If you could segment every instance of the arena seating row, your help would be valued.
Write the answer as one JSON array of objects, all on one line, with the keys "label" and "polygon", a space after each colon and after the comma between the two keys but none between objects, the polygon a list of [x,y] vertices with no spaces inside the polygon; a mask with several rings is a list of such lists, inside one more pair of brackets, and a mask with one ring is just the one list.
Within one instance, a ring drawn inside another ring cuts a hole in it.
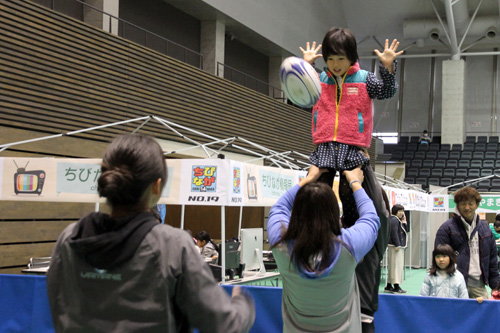
[{"label": "arena seating row", "polygon": [[[449,189],[454,190],[463,186],[463,182],[492,175],[500,175],[500,146],[498,136],[477,136],[467,136],[464,144],[442,144],[436,143],[424,144],[416,143],[414,137],[401,137],[391,156],[390,161],[404,161],[406,165],[405,182],[412,184],[420,184],[424,189],[428,189],[429,185],[446,187],[457,184]],[[482,192],[500,192],[500,178],[493,177],[474,184],[469,184]]]},{"label": "arena seating row", "polygon": [[452,152],[444,151],[394,151],[391,156],[390,161],[409,160],[424,160],[426,159],[443,160],[493,160],[494,161],[500,159],[500,151],[450,151]]},{"label": "arena seating row", "polygon": [[[478,178],[476,177],[434,177],[405,177],[404,181],[409,184],[418,184],[422,185],[422,188],[428,189],[429,185],[432,185],[446,187],[450,187],[450,190],[456,190],[464,186],[464,182],[470,180]],[[481,192],[500,192],[500,178],[490,178],[479,182],[474,184],[470,184],[468,185],[477,188]]]},{"label": "arena seating row", "polygon": [[451,159],[413,159],[406,161],[405,159],[406,164],[407,172],[409,168],[439,168],[443,169],[448,168],[481,168],[500,169],[500,160],[490,159],[463,159],[459,160]]},{"label": "arena seating row", "polygon": [[[499,143],[500,141],[499,136],[476,136],[466,136],[465,144],[466,143]],[[419,143],[420,137],[421,136],[400,136],[399,141],[399,143]],[[438,143],[441,141],[441,137],[437,136],[432,138],[432,142],[434,143]]]}]

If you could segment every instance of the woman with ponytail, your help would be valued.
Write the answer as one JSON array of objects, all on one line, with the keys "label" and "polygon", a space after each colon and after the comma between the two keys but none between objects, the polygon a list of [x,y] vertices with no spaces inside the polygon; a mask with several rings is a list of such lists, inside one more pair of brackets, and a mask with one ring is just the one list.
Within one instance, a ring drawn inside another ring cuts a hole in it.
[{"label": "woman with ponytail", "polygon": [[111,210],[110,214],[95,212],[68,226],[59,237],[53,252],[47,276],[48,296],[56,332],[75,331],[96,332],[168,332],[189,331],[196,327],[202,332],[235,332],[248,331],[253,323],[255,312],[252,300],[240,289],[234,290],[232,299],[215,283],[211,271],[192,244],[192,239],[187,232],[158,222],[150,210],[159,200],[167,178],[167,169],[162,150],[156,140],[146,136],[134,134],[119,137],[110,144],[104,153],[98,185],[98,195],[106,198]]}]

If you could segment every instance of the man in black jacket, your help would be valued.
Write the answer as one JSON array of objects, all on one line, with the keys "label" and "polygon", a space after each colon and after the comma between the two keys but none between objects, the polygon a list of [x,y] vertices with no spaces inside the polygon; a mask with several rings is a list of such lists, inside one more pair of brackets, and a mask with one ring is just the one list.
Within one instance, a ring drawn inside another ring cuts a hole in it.
[{"label": "man in black jacket", "polygon": [[495,241],[491,230],[485,221],[480,220],[476,212],[482,198],[478,191],[471,187],[464,187],[455,193],[454,198],[456,205],[455,211],[452,218],[445,222],[437,231],[435,242],[435,246],[442,244],[449,244],[457,254],[457,269],[461,272],[465,279],[470,298],[482,297],[487,299],[489,296],[484,285],[489,285],[492,289],[496,287],[499,281],[499,274],[497,252]]},{"label": "man in black jacket", "polygon": [[404,265],[404,250],[407,246],[407,236],[408,226],[404,212],[404,208],[402,205],[396,204],[391,209],[392,216],[390,222],[390,236],[388,244],[388,268],[389,272],[388,276],[387,285],[384,290],[385,292],[400,293],[405,293],[407,292],[400,287],[403,279]]}]

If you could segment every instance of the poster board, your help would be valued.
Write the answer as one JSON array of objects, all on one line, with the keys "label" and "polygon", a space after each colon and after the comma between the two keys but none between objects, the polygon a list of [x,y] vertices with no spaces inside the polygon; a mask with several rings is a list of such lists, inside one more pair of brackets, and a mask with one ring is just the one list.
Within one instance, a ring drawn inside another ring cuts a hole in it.
[{"label": "poster board", "polygon": [[[224,159],[167,159],[167,180],[159,204],[186,205],[245,206],[270,207],[288,190],[306,176],[307,171],[270,167]],[[104,198],[99,197],[97,191],[97,180],[101,172],[100,165],[101,159],[1,157],[0,162],[0,200],[22,201],[69,202],[91,203],[105,202]],[[428,212],[452,212],[455,208],[452,195],[446,193],[436,194],[383,186],[391,207],[396,204],[402,204],[406,209]],[[495,213],[500,210],[500,195],[483,195],[477,212]]]},{"label": "poster board", "polygon": [[[159,204],[236,206],[270,206],[283,194],[305,176],[307,172],[280,168],[262,166],[223,159],[167,159],[167,180]],[[60,202],[82,202],[87,203],[104,202],[105,198],[99,198],[97,190],[97,180],[101,172],[100,159],[12,158],[5,157],[0,159],[0,200]]]}]

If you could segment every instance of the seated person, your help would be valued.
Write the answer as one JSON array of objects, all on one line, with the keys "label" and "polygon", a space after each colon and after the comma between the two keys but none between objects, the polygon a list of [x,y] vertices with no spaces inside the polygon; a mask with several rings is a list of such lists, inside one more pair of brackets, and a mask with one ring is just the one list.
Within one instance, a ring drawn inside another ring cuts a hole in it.
[{"label": "seated person", "polygon": [[200,231],[195,237],[195,238],[197,242],[197,246],[200,248],[200,252],[202,255],[206,260],[206,261],[211,258],[214,263],[218,257],[218,251],[219,251],[218,247],[213,241],[210,237],[210,235],[205,231]]},{"label": "seated person", "polygon": [[429,144],[431,141],[431,137],[429,135],[427,130],[424,130],[421,137],[420,136],[419,143],[422,144]]}]

